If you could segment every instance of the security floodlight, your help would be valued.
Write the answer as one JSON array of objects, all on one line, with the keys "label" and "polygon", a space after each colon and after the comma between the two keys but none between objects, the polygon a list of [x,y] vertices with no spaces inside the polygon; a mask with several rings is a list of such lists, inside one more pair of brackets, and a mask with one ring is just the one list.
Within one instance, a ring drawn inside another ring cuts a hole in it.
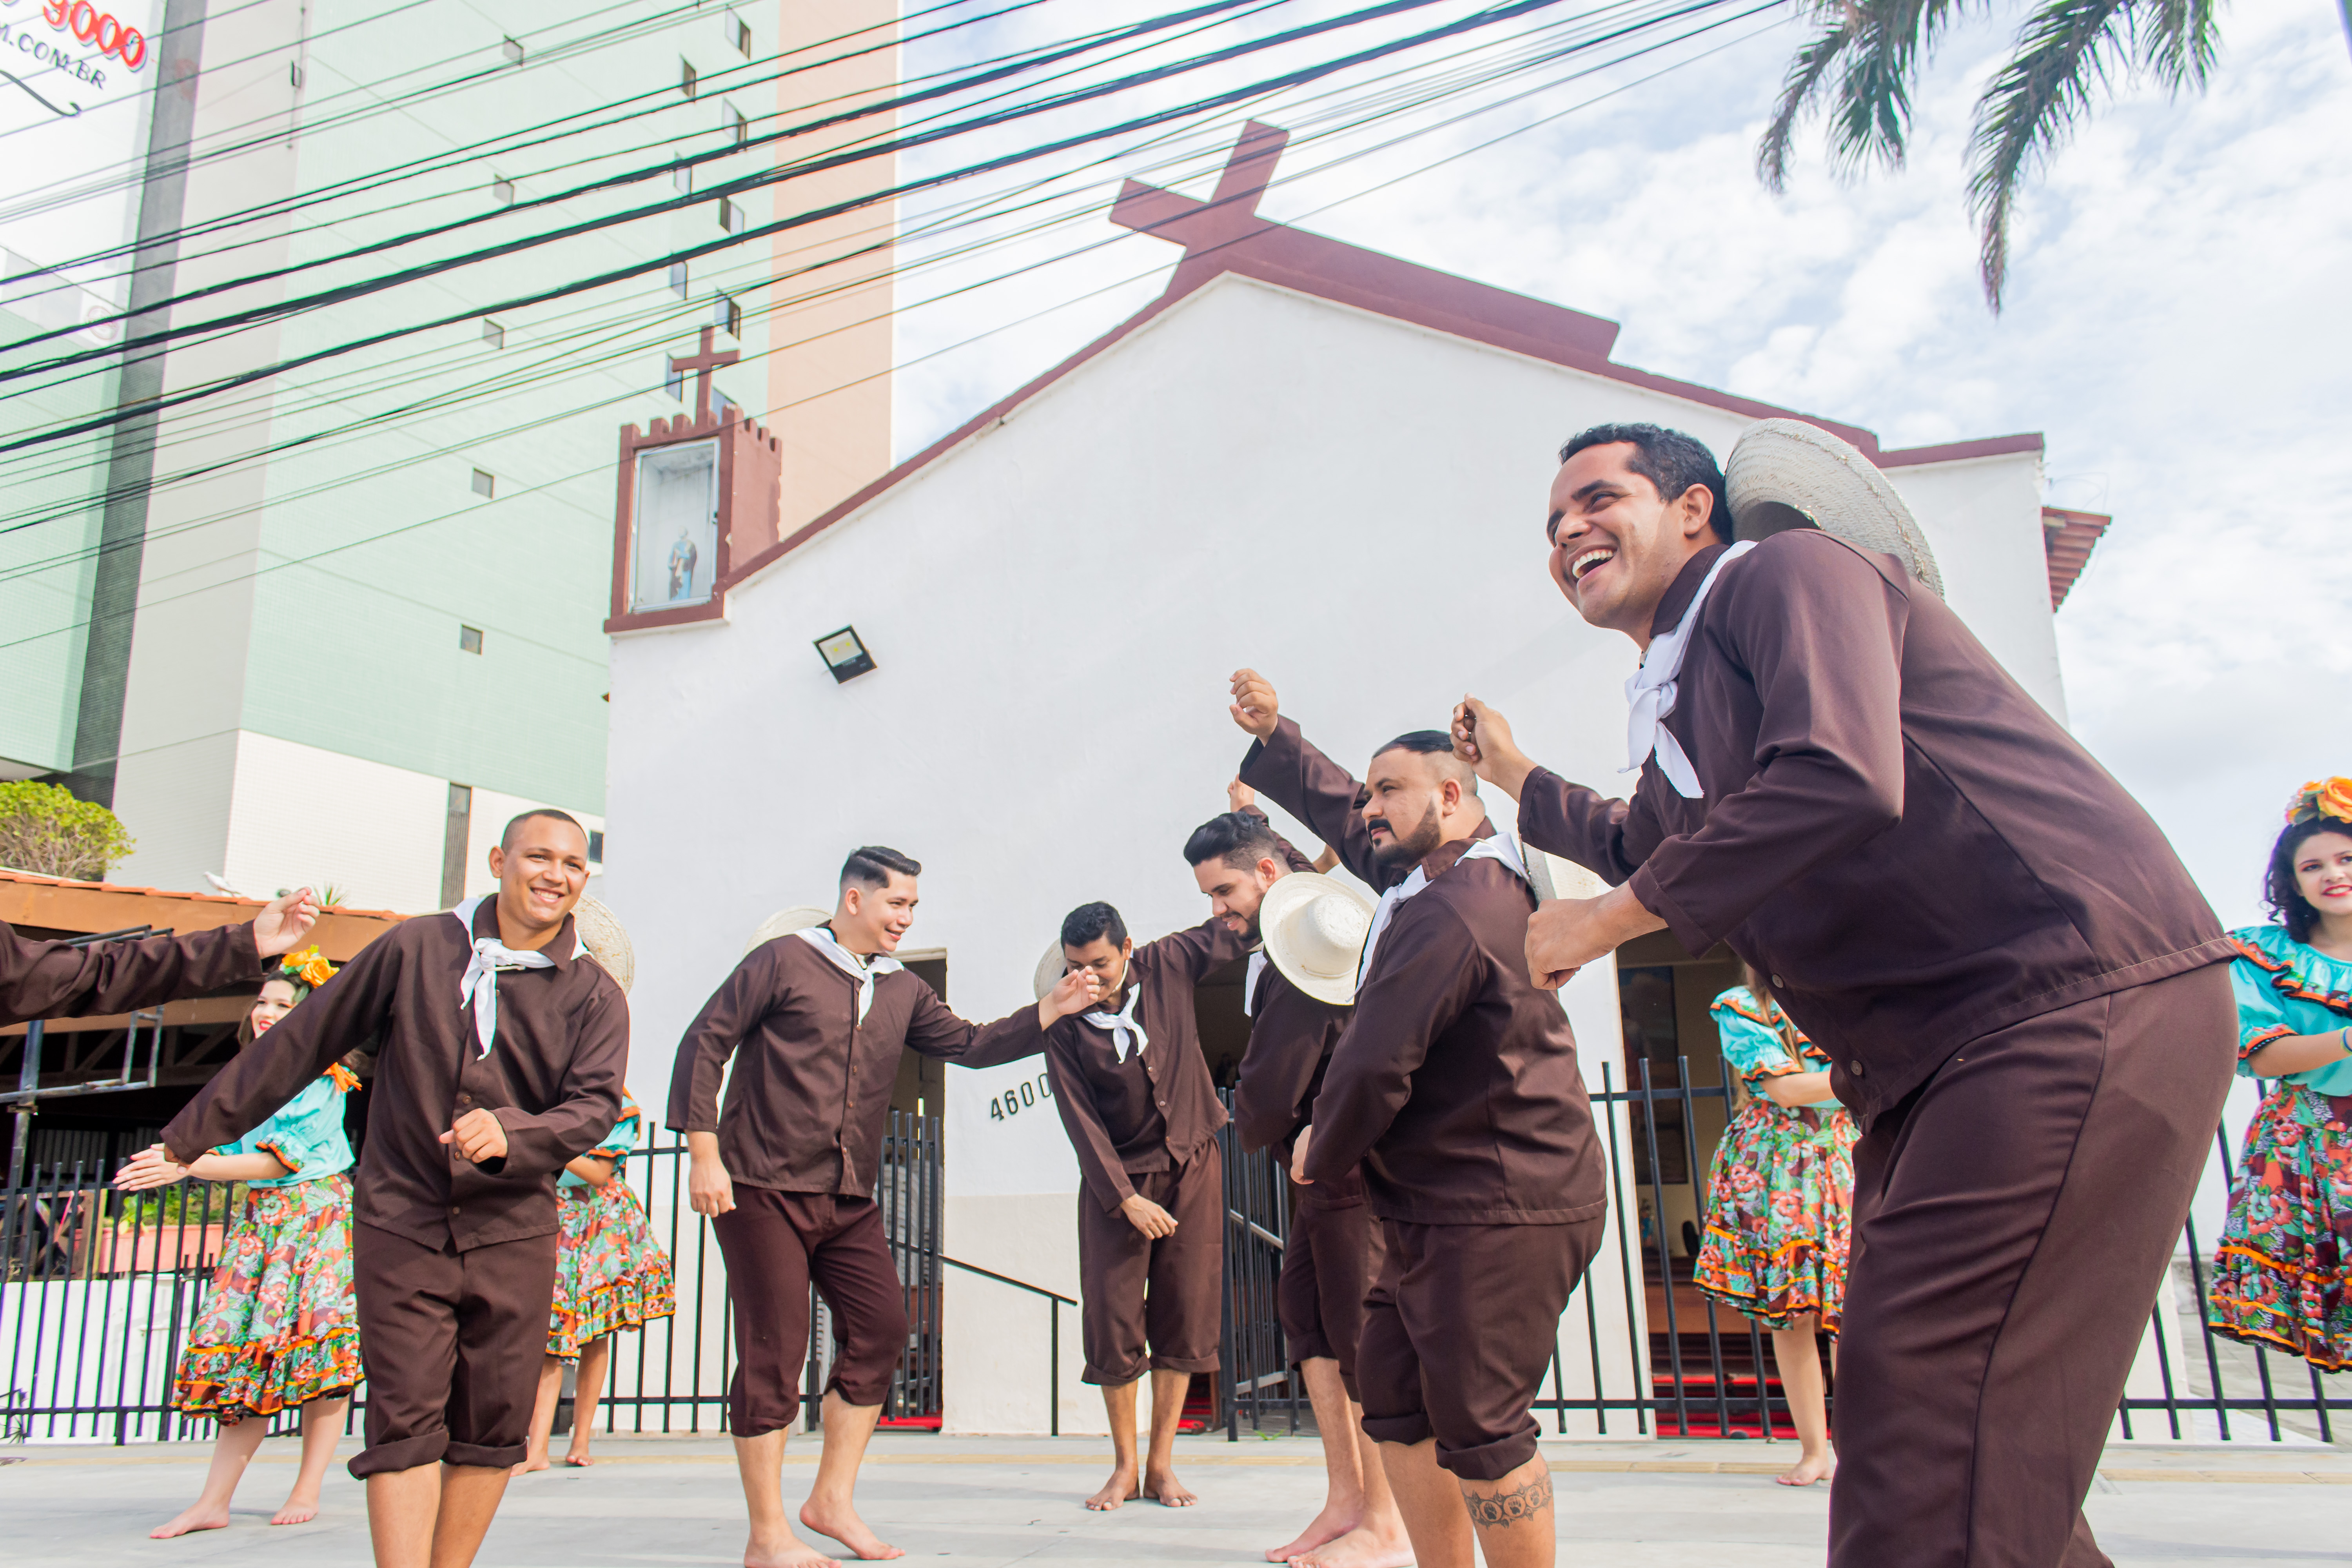
[{"label": "security floodlight", "polygon": [[877,667],[853,626],[845,626],[837,631],[815,640],[814,645],[837,683],[845,682],[856,677],[871,671]]}]

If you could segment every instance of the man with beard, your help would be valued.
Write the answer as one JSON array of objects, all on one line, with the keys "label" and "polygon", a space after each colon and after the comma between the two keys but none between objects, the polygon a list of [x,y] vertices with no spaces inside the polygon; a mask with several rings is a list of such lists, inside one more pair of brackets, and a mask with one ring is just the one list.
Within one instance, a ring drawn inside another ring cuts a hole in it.
[{"label": "man with beard", "polygon": [[1265,678],[1244,668],[1233,679],[1231,715],[1254,739],[1240,776],[1335,847],[1349,869],[1384,892],[1367,942],[1353,1009],[1293,1157],[1299,1180],[1338,1183],[1360,1164],[1371,1208],[1386,1226],[1386,1257],[1362,1329],[1358,1373],[1366,1432],[1377,1441],[1420,1568],[1471,1568],[1475,1542],[1492,1568],[1548,1568],[1556,1555],[1550,1483],[1530,1408],[1554,1350],[1559,1317],[1602,1235],[1607,1180],[1566,1014],[1528,974],[1524,934],[1535,900],[1515,845],[1495,832],[1448,735],[1415,731],[1376,752],[1362,785],[1305,741]]},{"label": "man with beard", "polygon": [[[1640,932],[1666,928],[1693,953],[1722,942],[1763,974],[1790,1017],[1835,1058],[1832,1085],[1864,1130],[1855,1152],[1854,1246],[1841,1351],[1830,1560],[1837,1567],[2105,1564],[2080,1509],[2212,1139],[2236,1050],[2228,943],[2155,823],[1995,661],[1941,599],[1933,559],[1901,500],[1863,455],[1798,421],[1770,421],[1743,436],[1727,480],[1701,443],[1650,425],[1597,426],[1565,445],[1545,524],[1552,578],[1583,617],[1641,646],[1631,763],[1641,774],[1630,803],[1571,784],[1528,761],[1497,712],[1469,698],[1455,718],[1460,752],[1518,803],[1526,839],[1585,866],[1615,886],[1601,898],[1546,904],[1528,928],[1528,961],[1550,985]],[[1731,543],[1735,516],[1742,532],[1798,521],[1752,545]]]},{"label": "man with beard", "polygon": [[904,1555],[877,1537],[854,1507],[854,1482],[908,1336],[905,1298],[874,1190],[892,1089],[906,1049],[969,1067],[992,1066],[1037,1054],[1051,1025],[1093,1001],[1089,976],[1070,975],[1038,1003],[984,1026],[964,1022],[895,956],[918,906],[919,863],[888,847],[864,846],[845,859],[831,919],[763,942],[742,959],[687,1030],[675,1058],[667,1125],[687,1134],[690,1205],[711,1219],[726,1261],[739,1357],[729,1391],[729,1424],[751,1521],[746,1568],[812,1568],[835,1563],[794,1537],[782,1505],[781,1470],[789,1426],[801,1414],[800,1377],[808,1348],[811,1282],[831,1307],[839,1346],[823,1401],[824,1442],[816,1479],[799,1519],[867,1560]]},{"label": "man with beard", "polygon": [[[1367,1208],[1360,1173],[1351,1171],[1337,1180],[1296,1186],[1277,1288],[1279,1315],[1292,1359],[1299,1366],[1316,1416],[1327,1464],[1327,1500],[1320,1511],[1292,1543],[1265,1552],[1266,1560],[1314,1568],[1388,1568],[1411,1562],[1411,1551],[1374,1443],[1362,1431],[1356,1371],[1365,1299],[1384,1255],[1380,1223]],[[1251,948],[1244,1005],[1252,1026],[1234,1091],[1234,1118],[1244,1150],[1276,1146],[1287,1167],[1349,1016],[1348,1006],[1318,1000],[1290,981],[1261,949],[1260,911],[1266,895],[1283,878],[1316,868],[1246,803],[1195,829],[1183,849],[1216,919]]]},{"label": "man with beard", "polygon": [[[1217,921],[1136,947],[1117,909],[1098,901],[1070,911],[1059,933],[1063,961],[1071,973],[1091,976],[1102,999],[1098,1007],[1055,1025],[1045,1047],[1055,1100],[1081,1170],[1078,1224],[1084,1380],[1102,1388],[1114,1447],[1114,1472],[1086,1506],[1106,1511],[1142,1495],[1175,1509],[1198,1502],[1172,1473],[1172,1444],[1192,1376],[1218,1367],[1222,1322],[1223,1199],[1222,1151],[1214,1136],[1228,1120],[1200,1047],[1193,990],[1203,974],[1245,952],[1241,936]],[[1138,1461],[1138,1385],[1148,1370],[1154,1397],[1149,1448]]]},{"label": "man with beard", "polygon": [[314,922],[320,908],[310,889],[303,887],[269,903],[253,921],[180,936],[165,935],[77,946],[66,941],[29,942],[0,922],[0,1024],[19,1024],[38,1019],[97,1016],[134,1011],[261,978],[265,961],[293,951]]},{"label": "man with beard", "polygon": [[527,1442],[556,1269],[557,1180],[567,1163],[592,1149],[618,1118],[628,1045],[627,1004],[612,976],[581,954],[572,915],[588,878],[586,832],[566,814],[538,809],[512,820],[488,858],[499,889],[447,912],[412,919],[374,940],[282,1021],[247,1046],[117,1178],[127,1185],[148,1185],[140,1173],[176,1180],[194,1159],[257,1126],[358,1043],[382,1042],[353,1198],[353,1271],[366,1381],[365,1446],[349,1468],[366,1481],[370,1532],[378,1568],[464,1568],[472,1562]]}]

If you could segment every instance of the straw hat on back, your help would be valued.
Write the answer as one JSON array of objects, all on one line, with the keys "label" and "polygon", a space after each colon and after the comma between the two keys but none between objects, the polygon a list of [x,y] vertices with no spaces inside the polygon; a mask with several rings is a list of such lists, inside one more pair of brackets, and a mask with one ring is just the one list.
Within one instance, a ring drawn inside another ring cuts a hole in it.
[{"label": "straw hat on back", "polygon": [[1258,914],[1264,952],[1286,980],[1316,1000],[1340,1006],[1353,1004],[1359,967],[1375,909],[1372,900],[1355,886],[1318,873],[1304,872],[1283,876],[1265,890]]},{"label": "straw hat on back", "polygon": [[1057,939],[1050,943],[1033,973],[1033,986],[1036,999],[1043,1001],[1060,981],[1066,970],[1066,963],[1062,944]]},{"label": "straw hat on back", "polygon": [[610,908],[593,896],[583,896],[572,911],[576,937],[590,957],[613,978],[626,995],[633,986],[635,973],[634,947],[626,931]]},{"label": "straw hat on back", "polygon": [[823,924],[831,918],[832,910],[815,906],[793,906],[778,911],[761,923],[751,934],[743,951],[746,955],[762,945],[782,936]]},{"label": "straw hat on back", "polygon": [[1859,548],[1895,555],[1939,598],[1945,593],[1940,573],[1927,539],[1903,500],[1881,472],[1858,448],[1813,425],[1792,419],[1769,419],[1750,426],[1738,439],[1725,468],[1728,505],[1739,540],[1759,540],[1790,528],[1814,526]]}]

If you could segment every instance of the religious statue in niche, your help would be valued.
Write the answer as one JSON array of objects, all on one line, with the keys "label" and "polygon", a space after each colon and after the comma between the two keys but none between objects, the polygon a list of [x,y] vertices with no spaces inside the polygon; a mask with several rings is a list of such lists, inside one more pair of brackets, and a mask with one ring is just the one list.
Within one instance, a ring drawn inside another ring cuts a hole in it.
[{"label": "religious statue in niche", "polygon": [[708,600],[711,586],[709,563],[715,559],[718,529],[719,445],[716,438],[646,449],[638,454],[636,463],[636,563],[631,610],[639,612]]}]

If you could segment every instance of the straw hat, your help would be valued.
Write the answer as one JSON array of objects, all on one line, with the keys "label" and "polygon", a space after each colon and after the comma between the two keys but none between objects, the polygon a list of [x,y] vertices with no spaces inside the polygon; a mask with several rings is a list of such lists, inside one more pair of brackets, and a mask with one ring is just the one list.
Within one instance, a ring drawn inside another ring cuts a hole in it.
[{"label": "straw hat", "polygon": [[746,955],[764,944],[780,937],[824,923],[831,918],[832,910],[815,906],[792,906],[776,912],[760,924],[752,933],[744,949]]},{"label": "straw hat", "polygon": [[1057,939],[1049,944],[1034,972],[1033,984],[1036,999],[1043,1001],[1058,984],[1066,970],[1066,963],[1061,943]]},{"label": "straw hat", "polygon": [[1353,1004],[1358,970],[1376,906],[1356,887],[1323,874],[1304,871],[1282,876],[1265,892],[1258,917],[1264,952],[1284,978],[1317,1001],[1343,1005]]},{"label": "straw hat", "polygon": [[1725,467],[1728,503],[1738,539],[1760,539],[1792,527],[1814,526],[1857,547],[1894,554],[1940,597],[1945,590],[1931,548],[1906,506],[1880,471],[1858,448],[1817,426],[1795,419],[1769,419],[1749,427],[1738,439]]},{"label": "straw hat", "polygon": [[614,979],[625,994],[632,989],[635,973],[634,948],[626,931],[610,908],[593,896],[583,896],[572,911],[576,937],[590,956]]}]

